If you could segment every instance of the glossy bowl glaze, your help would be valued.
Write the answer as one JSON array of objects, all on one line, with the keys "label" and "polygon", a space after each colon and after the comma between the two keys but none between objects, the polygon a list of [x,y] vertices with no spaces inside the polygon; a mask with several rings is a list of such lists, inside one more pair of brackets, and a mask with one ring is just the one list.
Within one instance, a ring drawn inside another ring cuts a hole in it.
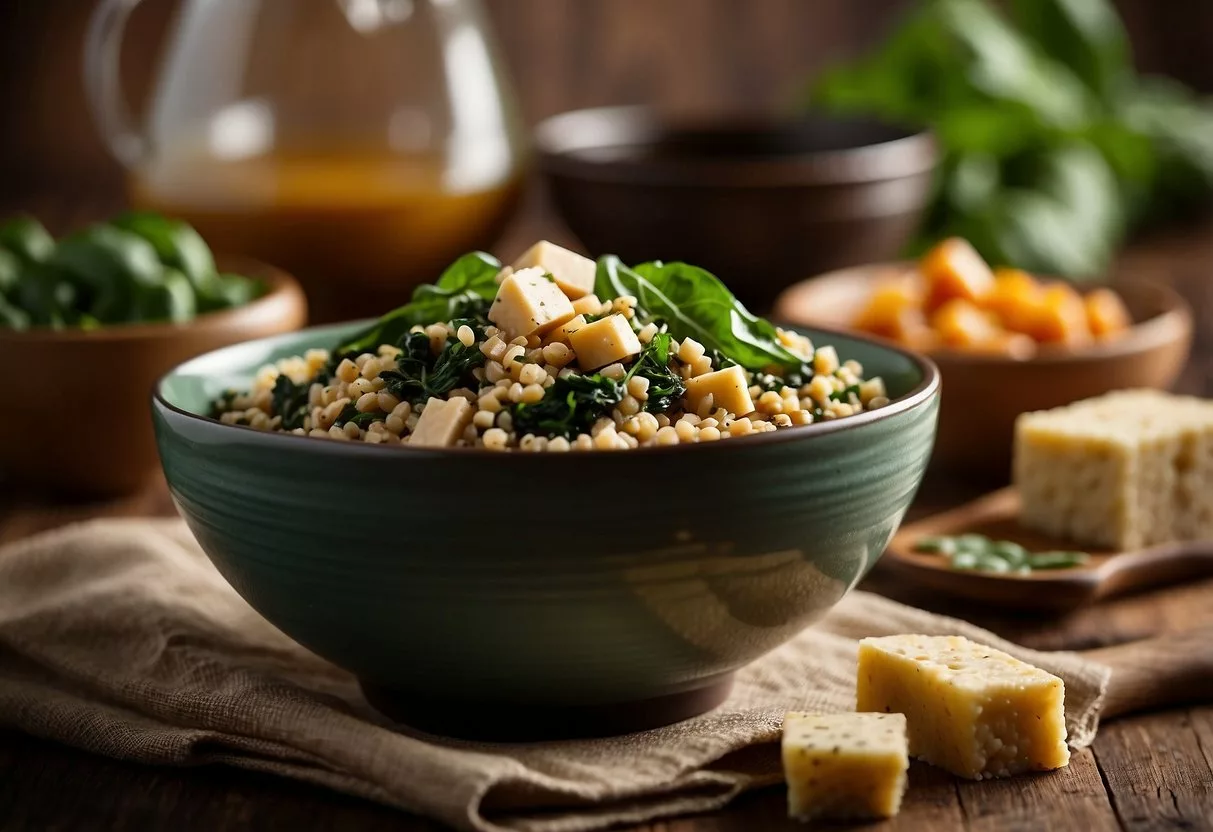
[{"label": "glossy bowl glaze", "polygon": [[672,722],[706,710],[723,700],[733,671],[789,639],[832,607],[871,567],[893,535],[920,482],[934,438],[938,381],[934,366],[905,352],[848,336],[808,332],[885,377],[896,400],[884,409],[851,418],[719,443],[617,452],[503,454],[476,449],[431,450],[342,443],[224,425],[201,415],[225,388],[248,384],[259,365],[318,346],[330,348],[357,326],[314,329],[219,350],[184,364],[161,381],[153,405],[161,457],[173,498],[211,560],[249,603],[288,635],[360,677],[371,701],[405,723],[442,733],[520,738],[610,733]]},{"label": "glossy bowl glaze", "polygon": [[938,148],[930,135],[872,122],[816,118],[781,121],[732,118],[668,121],[641,107],[608,107],[567,112],[539,124],[534,135],[539,162],[560,215],[589,251],[613,251],[631,264],[655,259],[691,261],[725,278],[738,297],[755,310],[768,309],[778,292],[804,275],[898,255],[919,224],[929,199]]},{"label": "glossy bowl glaze", "polygon": [[[1133,316],[1134,326],[1120,338],[1073,350],[1043,348],[1032,358],[1025,360],[955,351],[932,352],[931,358],[939,366],[945,389],[933,464],[948,471],[995,484],[1005,484],[1010,478],[1015,419],[1023,412],[1054,408],[1119,389],[1134,388],[1170,389],[1189,357],[1193,332],[1192,313],[1187,303],[1168,286],[1144,280],[1126,280],[1113,284]],[[796,325],[844,328],[855,319],[877,283],[908,264],[890,263],[849,268],[803,281],[785,292],[777,302],[775,316]]]},{"label": "glossy bowl glaze", "polygon": [[[87,496],[115,496],[133,492],[157,474],[158,462],[148,405],[148,393],[164,373],[188,358],[234,343],[299,329],[306,321],[307,307],[303,292],[292,277],[272,267],[246,260],[225,259],[223,269],[259,278],[267,284],[267,294],[245,306],[200,316],[184,324],[131,324],[86,331],[80,329],[15,331],[0,329],[0,377],[10,380],[0,412],[0,474],[19,486],[35,486]],[[54,386],[40,391],[39,379]]]}]

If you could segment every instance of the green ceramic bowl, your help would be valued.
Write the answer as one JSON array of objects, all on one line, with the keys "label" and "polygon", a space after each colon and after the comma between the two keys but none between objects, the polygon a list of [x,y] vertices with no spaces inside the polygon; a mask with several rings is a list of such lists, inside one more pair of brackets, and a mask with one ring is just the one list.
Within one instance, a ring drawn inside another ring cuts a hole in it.
[{"label": "green ceramic bowl", "polygon": [[894,401],[885,408],[850,418],[719,443],[618,452],[503,454],[472,449],[430,450],[338,443],[221,424],[203,415],[222,390],[248,385],[259,366],[313,347],[332,347],[363,324],[353,323],[249,342],[203,355],[178,367],[159,383],[152,405],[163,468],[180,511],[214,564],[251,605],[291,637],[359,677],[371,702],[406,724],[442,733],[527,738],[615,732],[671,722],[709,709],[724,699],[732,672],[788,640],[831,608],[878,559],[914,497],[933,446],[939,387],[937,369],[924,358],[840,333],[804,330],[885,379]]}]

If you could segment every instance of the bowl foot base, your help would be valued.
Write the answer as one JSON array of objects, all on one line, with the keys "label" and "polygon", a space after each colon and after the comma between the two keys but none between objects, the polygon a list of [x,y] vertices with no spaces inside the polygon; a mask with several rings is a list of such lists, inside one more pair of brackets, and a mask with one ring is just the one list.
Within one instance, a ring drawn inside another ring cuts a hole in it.
[{"label": "bowl foot base", "polygon": [[724,702],[732,688],[732,673],[711,679],[704,687],[633,702],[580,706],[519,705],[490,699],[465,701],[429,698],[387,689],[366,681],[361,681],[362,690],[368,702],[377,710],[402,725],[436,735],[473,740],[512,742],[588,738],[625,734],[660,727],[701,715]]}]

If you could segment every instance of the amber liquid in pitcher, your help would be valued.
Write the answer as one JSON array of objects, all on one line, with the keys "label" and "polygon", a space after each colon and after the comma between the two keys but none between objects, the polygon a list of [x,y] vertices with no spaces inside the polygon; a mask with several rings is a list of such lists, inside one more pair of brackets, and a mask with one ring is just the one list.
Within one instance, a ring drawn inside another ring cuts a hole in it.
[{"label": "amber liquid in pitcher", "polygon": [[218,254],[250,256],[298,276],[308,293],[313,323],[379,314],[408,300],[416,284],[433,281],[445,266],[467,251],[489,247],[500,233],[521,193],[521,175],[516,171],[498,183],[462,188],[451,182],[445,161],[436,157],[408,156],[383,152],[281,152],[233,162],[190,153],[162,156],[130,174],[128,188],[133,205],[183,219],[193,224]]}]

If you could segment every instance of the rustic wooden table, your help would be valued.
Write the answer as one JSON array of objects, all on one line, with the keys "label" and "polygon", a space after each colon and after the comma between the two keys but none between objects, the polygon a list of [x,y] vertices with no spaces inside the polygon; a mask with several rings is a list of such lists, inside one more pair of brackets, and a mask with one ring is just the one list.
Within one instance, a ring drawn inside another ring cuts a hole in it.
[{"label": "rustic wooden table", "polygon": [[[1046,829],[1213,830],[1213,693],[1210,689],[1203,705],[1135,716],[1105,723],[1092,747],[1076,754],[1068,768],[1053,774],[981,783],[961,782],[937,770],[914,764],[907,801],[896,821],[862,828],[876,830],[1041,830]],[[249,829],[320,830],[430,830],[441,826],[388,808],[270,777],[222,768],[178,770],[147,767],[105,759],[17,734],[0,732],[0,830],[208,830]],[[1172,587],[1087,608],[1060,619],[1009,614],[934,598],[897,584],[878,568],[868,582],[869,587],[907,602],[966,618],[1012,639],[1043,649],[1086,649],[1213,624],[1213,580]],[[1133,246],[1118,265],[1121,272],[1152,276],[1176,286],[1195,307],[1198,333],[1192,360],[1178,387],[1185,392],[1213,396],[1213,224],[1157,235]],[[170,514],[174,511],[162,482],[131,498],[104,504],[65,503],[25,494],[18,483],[0,484],[0,544],[67,523],[94,517]],[[782,788],[758,790],[720,813],[637,827],[648,832],[800,829],[786,818]],[[931,478],[924,487],[912,514],[920,516],[977,496],[975,487]],[[509,253],[542,232],[559,240],[565,234],[531,210],[501,247]],[[78,218],[105,213],[104,205],[78,207]],[[27,200],[23,207],[37,209],[43,200]]]}]

